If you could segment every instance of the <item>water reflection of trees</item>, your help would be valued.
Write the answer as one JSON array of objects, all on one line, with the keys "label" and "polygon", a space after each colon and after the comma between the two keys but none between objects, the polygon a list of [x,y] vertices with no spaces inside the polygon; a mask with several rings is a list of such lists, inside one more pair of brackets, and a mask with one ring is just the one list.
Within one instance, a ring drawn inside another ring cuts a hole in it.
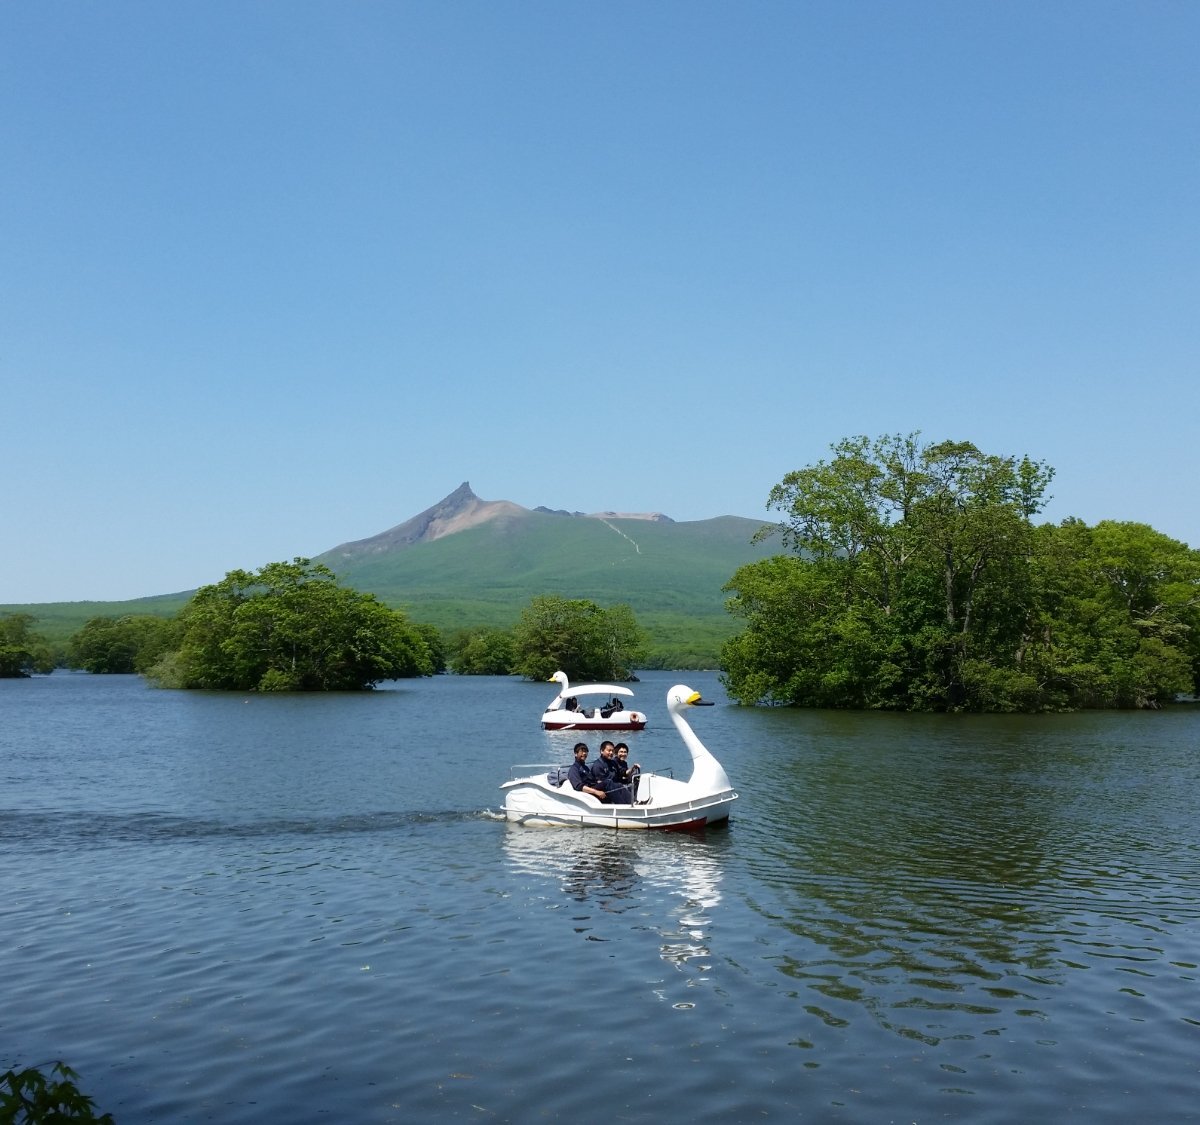
[{"label": "water reflection of trees", "polygon": [[756,814],[738,835],[754,834],[756,853],[748,863],[763,891],[752,905],[775,927],[774,968],[794,982],[808,1012],[833,1025],[849,1022],[863,1011],[901,1036],[927,1041],[987,1034],[1015,1015],[1038,1018],[1050,990],[1060,986],[1071,967],[1065,948],[1080,940],[1080,903],[1103,894],[1101,824],[1112,825],[1107,816],[1087,812],[1088,793],[1103,783],[1087,754],[1037,752],[1026,722],[880,717],[816,715],[789,724],[792,744],[772,761],[770,781],[742,787]]}]

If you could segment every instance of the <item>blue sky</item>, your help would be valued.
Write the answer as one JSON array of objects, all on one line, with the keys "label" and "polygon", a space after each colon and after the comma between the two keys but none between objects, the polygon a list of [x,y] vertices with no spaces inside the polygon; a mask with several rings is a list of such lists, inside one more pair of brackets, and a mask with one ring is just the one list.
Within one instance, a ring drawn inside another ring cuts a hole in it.
[{"label": "blue sky", "polygon": [[846,436],[913,432],[1049,462],[1057,471],[1045,519],[1136,520],[1198,547],[1200,345],[1200,5],[1188,2],[681,2],[126,2],[12,2],[0,6],[0,411],[7,480],[0,498],[0,603],[125,598],[180,590],[379,532],[427,508],[467,479],[481,498],[578,510],[662,511],[679,520],[762,515],[771,487]]}]

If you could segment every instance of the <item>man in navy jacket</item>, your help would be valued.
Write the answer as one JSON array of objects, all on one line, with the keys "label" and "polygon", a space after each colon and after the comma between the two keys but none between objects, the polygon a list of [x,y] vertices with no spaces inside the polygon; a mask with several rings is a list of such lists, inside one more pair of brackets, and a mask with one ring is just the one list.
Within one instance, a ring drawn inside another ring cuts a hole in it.
[{"label": "man in navy jacket", "polygon": [[600,758],[592,768],[593,784],[603,790],[605,794],[604,800],[610,803],[621,804],[631,804],[633,799],[632,790],[620,780],[616,761],[614,744],[609,740],[605,740],[600,746]]},{"label": "man in navy jacket", "polygon": [[593,772],[586,761],[589,751],[588,746],[581,742],[574,746],[574,761],[568,773],[568,779],[575,790],[589,793],[602,801],[606,799],[606,793],[604,789],[597,785]]}]

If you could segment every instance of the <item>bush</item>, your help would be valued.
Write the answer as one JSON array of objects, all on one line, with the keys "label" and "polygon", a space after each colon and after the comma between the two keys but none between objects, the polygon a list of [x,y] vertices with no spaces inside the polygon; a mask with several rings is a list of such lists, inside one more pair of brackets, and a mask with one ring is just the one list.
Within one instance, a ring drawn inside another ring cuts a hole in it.
[{"label": "bush", "polygon": [[62,1122],[78,1122],[113,1125],[112,1114],[97,1115],[94,1110],[94,1101],[79,1090],[75,1082],[78,1076],[71,1068],[60,1061],[53,1064],[48,1078],[38,1067],[30,1067],[17,1071],[11,1069],[0,1075],[0,1125],[37,1125]]}]

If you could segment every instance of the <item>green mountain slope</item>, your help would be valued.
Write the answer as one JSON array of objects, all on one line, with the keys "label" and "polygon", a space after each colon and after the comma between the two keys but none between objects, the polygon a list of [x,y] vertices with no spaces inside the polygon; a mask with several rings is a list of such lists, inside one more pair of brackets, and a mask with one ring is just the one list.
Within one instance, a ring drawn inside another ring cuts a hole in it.
[{"label": "green mountain slope", "polygon": [[100,616],[113,617],[128,615],[153,615],[172,618],[186,603],[194,591],[188,591],[122,601],[80,601],[49,603],[0,604],[0,614],[15,613],[26,613],[35,618],[34,629],[53,645],[62,646],[91,618]]},{"label": "green mountain slope", "polygon": [[694,617],[723,621],[726,616],[721,588],[740,565],[769,554],[769,548],[750,542],[759,522],[734,516],[684,523],[638,519],[582,517],[525,511],[498,517],[456,533],[396,550],[347,558],[332,550],[320,558],[350,586],[374,592],[389,604],[403,606],[413,618],[446,627],[480,624],[511,625],[528,599],[545,592],[592,600],[604,605],[628,603],[641,620],[649,615],[684,619]]}]

